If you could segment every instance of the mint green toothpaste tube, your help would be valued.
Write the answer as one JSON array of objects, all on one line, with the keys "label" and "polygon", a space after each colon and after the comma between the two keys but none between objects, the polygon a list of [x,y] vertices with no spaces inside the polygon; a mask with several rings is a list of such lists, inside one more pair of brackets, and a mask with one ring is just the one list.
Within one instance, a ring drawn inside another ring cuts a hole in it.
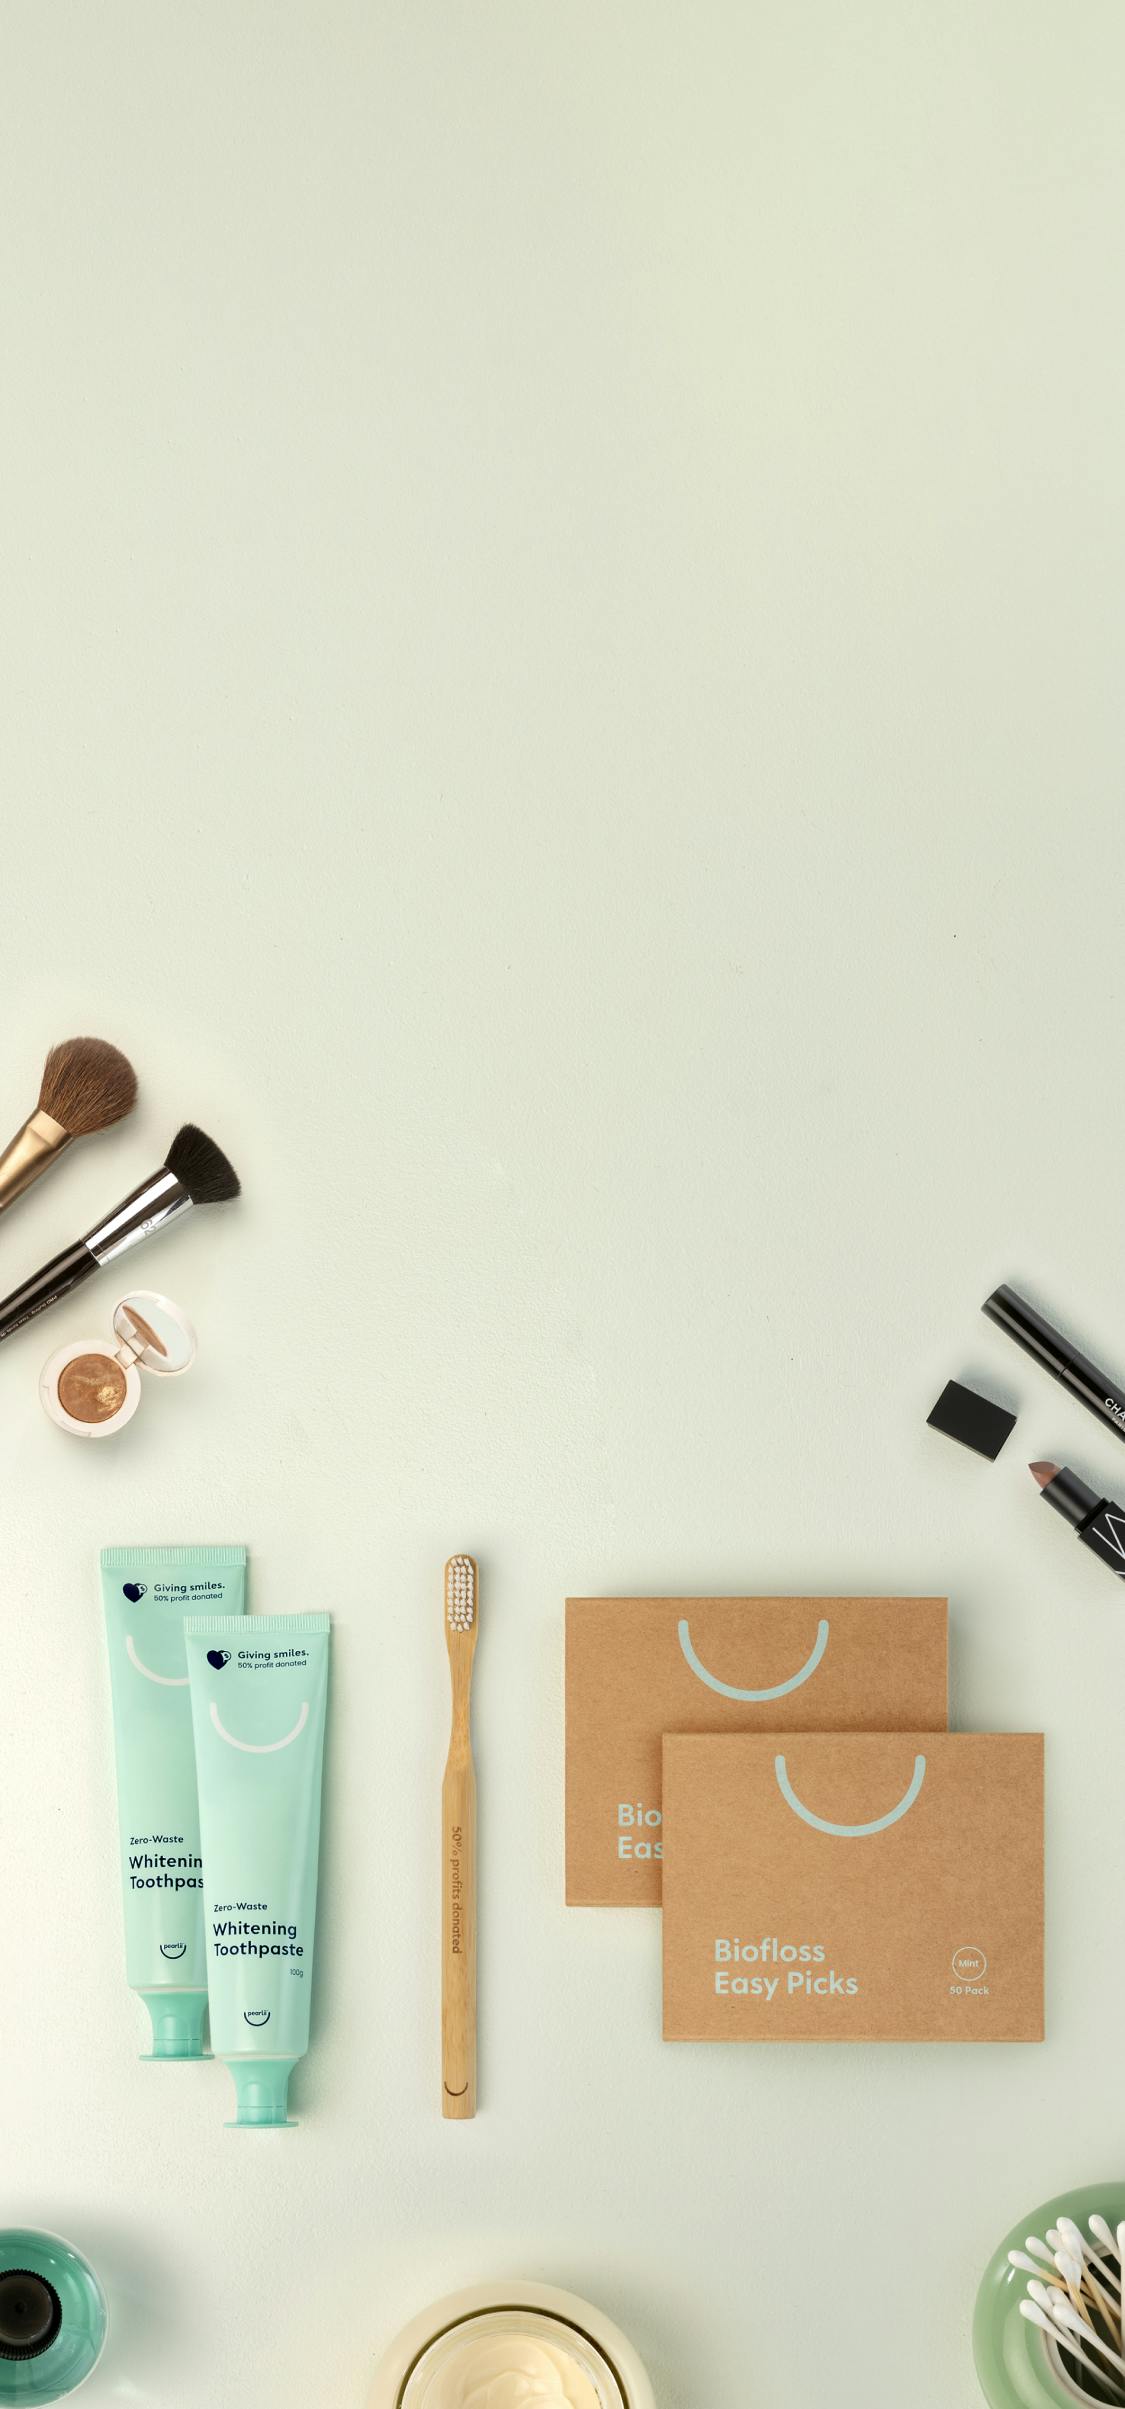
[{"label": "mint green toothpaste tube", "polygon": [[191,1710],[184,1640],[185,1617],[211,1611],[242,1618],[245,1610],[246,1548],[239,1545],[106,1547],[100,1559],[110,1663],[128,1983],[144,1998],[152,2019],[152,2058],[197,2059],[202,2056],[207,2000],[201,1853]]},{"label": "mint green toothpaste tube", "polygon": [[229,2065],[236,2091],[237,2126],[287,2125],[289,2077],[308,2047],[330,1635],[327,1613],[237,1618],[194,1616],[185,1627],[200,1807],[205,1927],[212,2047]]}]

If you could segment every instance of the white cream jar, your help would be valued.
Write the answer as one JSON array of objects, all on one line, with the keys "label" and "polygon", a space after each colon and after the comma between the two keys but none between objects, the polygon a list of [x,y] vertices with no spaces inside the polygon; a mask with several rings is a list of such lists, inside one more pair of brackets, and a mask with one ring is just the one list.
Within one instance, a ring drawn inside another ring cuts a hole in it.
[{"label": "white cream jar", "polygon": [[368,2409],[656,2409],[651,2386],[631,2343],[600,2311],[574,2296],[544,2285],[517,2282],[475,2288],[446,2298],[414,2319],[396,2340],[377,2371]]}]

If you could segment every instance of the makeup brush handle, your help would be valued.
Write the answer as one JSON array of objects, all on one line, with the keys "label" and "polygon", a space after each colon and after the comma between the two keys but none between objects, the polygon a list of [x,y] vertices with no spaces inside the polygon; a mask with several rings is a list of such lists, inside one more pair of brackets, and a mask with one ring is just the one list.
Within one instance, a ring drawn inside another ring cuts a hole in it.
[{"label": "makeup brush handle", "polygon": [[4,1340],[79,1285],[100,1267],[84,1242],[80,1240],[60,1254],[0,1303],[0,1341]]},{"label": "makeup brush handle", "polygon": [[471,2119],[476,2113],[477,2002],[476,1997],[476,1784],[471,1760],[450,1762],[443,1785],[443,1945],[442,2034],[443,2116],[449,2119]]},{"label": "makeup brush handle", "polygon": [[34,1114],[0,1155],[0,1211],[4,1210],[31,1185],[71,1142],[68,1132],[48,1114],[40,1110]]}]

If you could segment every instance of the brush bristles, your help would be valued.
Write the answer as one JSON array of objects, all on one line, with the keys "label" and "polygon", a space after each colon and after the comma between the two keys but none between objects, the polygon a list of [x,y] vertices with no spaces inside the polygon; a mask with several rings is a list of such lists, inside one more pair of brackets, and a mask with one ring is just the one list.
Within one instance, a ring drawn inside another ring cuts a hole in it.
[{"label": "brush bristles", "polygon": [[446,1603],[448,1624],[452,1633],[466,1633],[472,1629],[476,1613],[476,1565],[470,1556],[460,1555],[449,1559],[446,1568]]},{"label": "brush bristles", "polygon": [[240,1181],[230,1162],[215,1143],[195,1125],[186,1124],[176,1133],[165,1162],[196,1205],[232,1200],[240,1194]]},{"label": "brush bristles", "polygon": [[132,1112],[137,1096],[137,1077],[128,1059],[113,1045],[97,1038],[79,1037],[52,1047],[45,1061],[38,1106],[73,1137],[81,1137],[107,1128]]}]

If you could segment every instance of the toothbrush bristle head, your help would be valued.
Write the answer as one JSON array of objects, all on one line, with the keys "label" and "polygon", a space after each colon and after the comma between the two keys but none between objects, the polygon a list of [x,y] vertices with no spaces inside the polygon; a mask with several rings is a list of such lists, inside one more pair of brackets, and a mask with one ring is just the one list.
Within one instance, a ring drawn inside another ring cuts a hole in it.
[{"label": "toothbrush bristle head", "polygon": [[477,1607],[477,1569],[474,1559],[467,1555],[456,1555],[449,1559],[446,1566],[446,1611],[449,1630],[454,1634],[468,1634],[475,1626]]}]

